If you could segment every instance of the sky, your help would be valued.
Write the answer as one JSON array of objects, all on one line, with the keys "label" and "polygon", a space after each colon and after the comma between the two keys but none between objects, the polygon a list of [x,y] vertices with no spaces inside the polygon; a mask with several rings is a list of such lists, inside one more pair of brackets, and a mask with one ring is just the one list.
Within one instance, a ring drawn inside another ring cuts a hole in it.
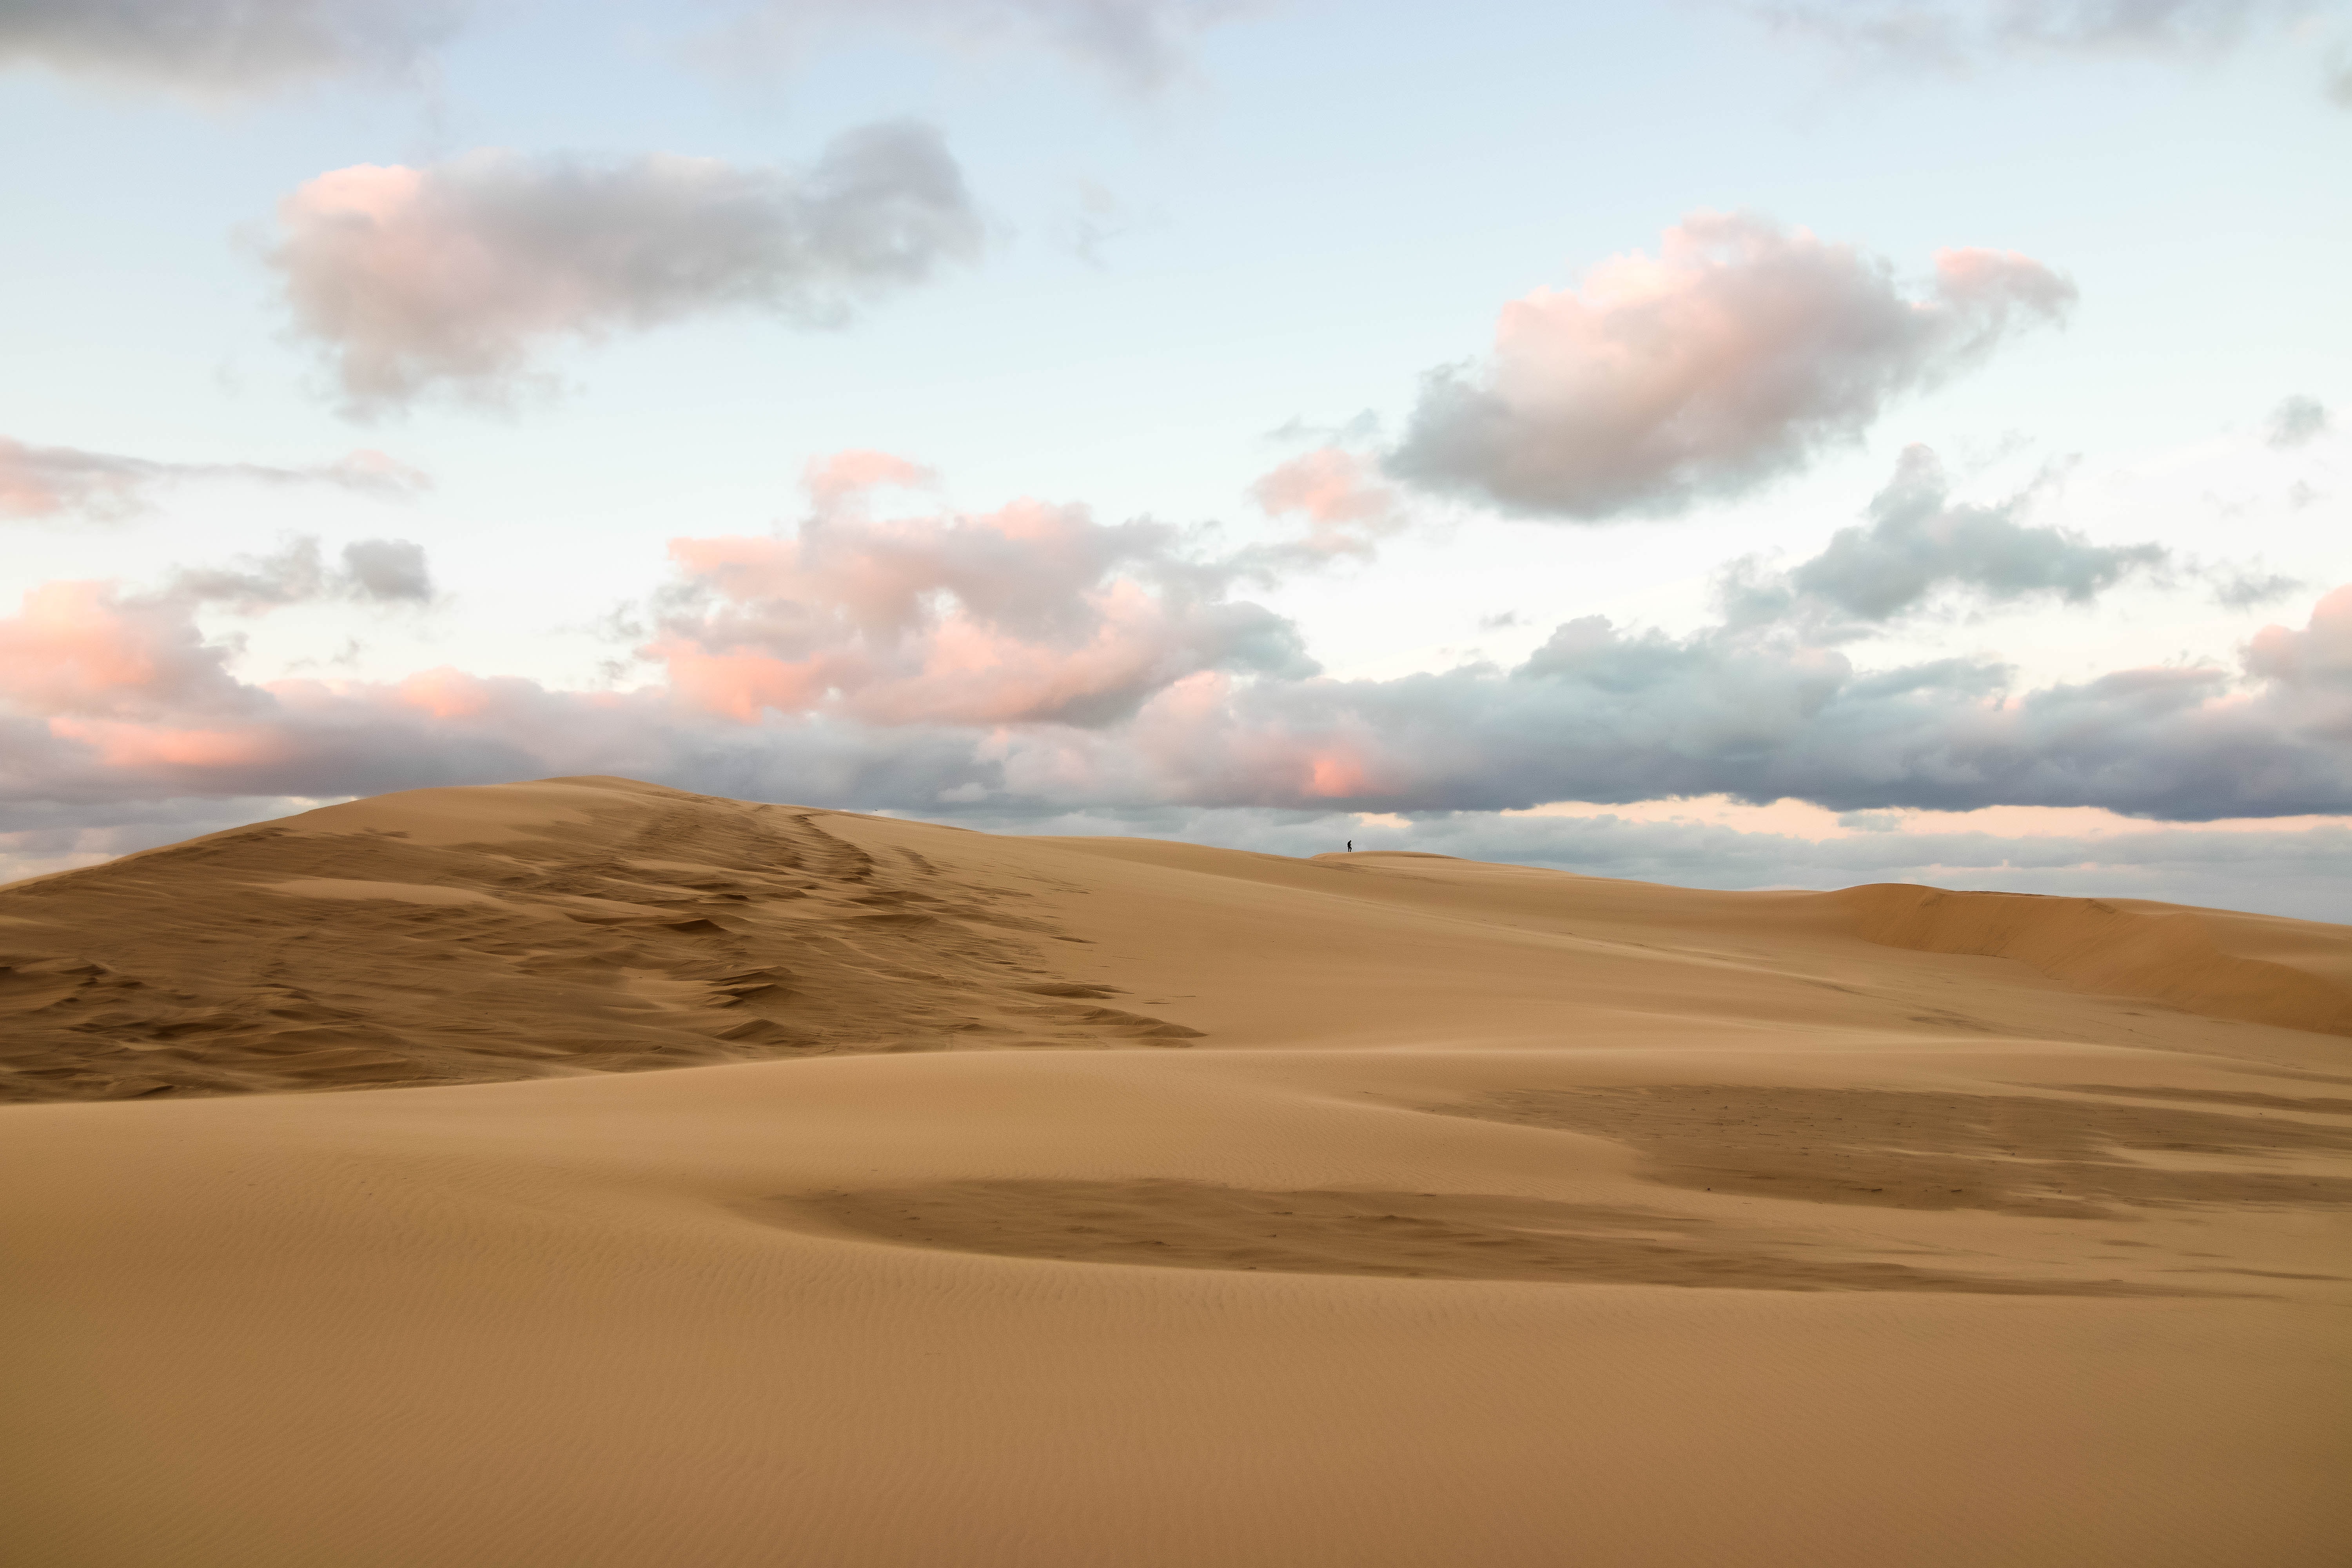
[{"label": "sky", "polygon": [[1699,886],[1831,888],[1875,881],[2177,900],[2352,922],[2352,0],[1664,0],[1649,6],[1313,0],[0,0],[0,879],[36,875],[361,795],[581,773],[1016,832],[1148,834],[1286,854],[1403,847]]}]

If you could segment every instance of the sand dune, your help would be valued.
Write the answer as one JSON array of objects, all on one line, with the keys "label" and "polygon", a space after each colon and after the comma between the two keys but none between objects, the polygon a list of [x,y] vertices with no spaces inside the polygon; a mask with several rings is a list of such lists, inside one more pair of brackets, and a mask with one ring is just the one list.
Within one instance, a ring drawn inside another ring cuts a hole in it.
[{"label": "sand dune", "polygon": [[1985,892],[1950,892],[1903,884],[1851,889],[1829,897],[1855,912],[1854,933],[1868,941],[1927,952],[2006,957],[2091,989],[2158,1000],[2194,1013],[2352,1037],[2352,948],[2338,928],[2286,919],[2132,900],[2089,900]]},{"label": "sand dune", "polygon": [[2336,1563],[2351,1549],[2352,929],[2158,905],[1868,887],[1831,894],[1701,892],[1403,854],[1282,858],[1141,840],[1024,839],[583,778],[366,800],[0,889],[0,1299],[8,1561],[44,1563]]}]

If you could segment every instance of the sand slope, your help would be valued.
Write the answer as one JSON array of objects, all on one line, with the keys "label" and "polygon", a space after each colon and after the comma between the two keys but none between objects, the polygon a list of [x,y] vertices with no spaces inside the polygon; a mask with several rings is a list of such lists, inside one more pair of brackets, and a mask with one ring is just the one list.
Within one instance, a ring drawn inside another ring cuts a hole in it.
[{"label": "sand slope", "polygon": [[1140,841],[1025,840],[591,780],[386,796],[0,890],[0,1501],[13,1563],[2335,1563],[2352,1547],[2352,1079],[2347,929],[2158,906],[1874,888],[1831,894],[1713,894],[1405,855],[1286,859]]},{"label": "sand slope", "polygon": [[0,1099],[126,1098],[144,1094],[467,1081],[830,1051],[1186,1037],[1181,1026],[1102,1006],[1086,988],[1056,984],[1033,951],[1053,931],[1037,918],[1032,878],[992,886],[938,867],[909,847],[869,851],[824,827],[837,814],[720,801],[613,779],[481,790],[424,791],[325,809],[0,890]]}]

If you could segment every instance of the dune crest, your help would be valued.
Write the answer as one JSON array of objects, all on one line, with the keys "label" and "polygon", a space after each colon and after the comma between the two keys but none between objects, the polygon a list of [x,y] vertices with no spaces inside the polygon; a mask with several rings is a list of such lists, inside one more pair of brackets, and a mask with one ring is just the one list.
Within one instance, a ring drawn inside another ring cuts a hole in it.
[{"label": "dune crest", "polygon": [[1866,941],[1917,951],[2012,958],[2052,976],[2099,991],[2147,997],[2191,1013],[2352,1037],[2352,935],[2343,928],[2281,918],[2136,900],[1949,891],[1906,884],[1875,884],[1823,895],[1825,900],[1853,914],[1853,933]]}]

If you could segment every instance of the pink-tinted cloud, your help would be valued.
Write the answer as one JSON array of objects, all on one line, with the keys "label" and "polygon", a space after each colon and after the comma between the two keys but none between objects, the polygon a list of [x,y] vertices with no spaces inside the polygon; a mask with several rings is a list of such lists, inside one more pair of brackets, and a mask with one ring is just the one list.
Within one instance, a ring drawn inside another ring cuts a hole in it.
[{"label": "pink-tinted cloud", "polygon": [[1254,481],[1250,494],[1270,517],[1300,519],[1307,526],[1305,537],[1265,547],[1252,556],[1252,563],[1277,571],[1349,557],[1370,558],[1379,539],[1398,531],[1405,521],[1402,502],[1394,488],[1381,480],[1373,464],[1343,447],[1326,445],[1287,460]]},{"label": "pink-tinted cloud", "polygon": [[425,168],[359,165],[319,175],[279,203],[280,242],[272,253],[296,326],[325,351],[348,412],[367,416],[438,391],[491,403],[548,380],[539,358],[552,339],[593,340],[725,310],[755,309],[815,326],[838,325],[872,297],[924,281],[943,265],[976,255],[982,228],[958,167],[936,132],[914,122],[886,122],[844,133],[807,171],[735,166],[716,159],[658,155],[610,163],[488,149]]},{"label": "pink-tinted cloud", "polygon": [[17,616],[0,617],[0,699],[21,713],[48,716],[142,719],[236,708],[246,693],[226,671],[226,650],[205,644],[186,603],[167,596],[125,597],[110,583],[53,581],[26,593]]},{"label": "pink-tinted cloud", "polygon": [[1673,513],[1705,497],[1735,495],[1803,466],[1824,447],[1860,438],[1891,400],[1972,365],[2021,327],[2063,319],[2075,289],[2041,263],[2008,252],[1943,251],[1925,294],[1906,293],[1884,258],[1749,215],[1697,213],[1666,233],[1658,257],[1619,256],[1592,268],[1577,289],[1539,289],[1503,309],[1491,361],[1481,368],[1433,372],[1391,468],[1401,477],[1529,514],[1594,521],[1629,513]]},{"label": "pink-tinted cloud", "polygon": [[2352,584],[2330,592],[2318,601],[2306,627],[2299,631],[2277,625],[2266,626],[2251,639],[2245,663],[2251,675],[2301,690],[2332,690],[2346,700],[2345,717],[2352,721]]},{"label": "pink-tinted cloud", "polygon": [[898,456],[869,449],[848,449],[809,462],[804,470],[803,483],[819,516],[830,513],[847,502],[881,487],[924,488],[936,483],[936,472]]},{"label": "pink-tinted cloud", "polygon": [[925,470],[886,454],[856,451],[813,467],[809,485],[821,508],[792,538],[679,539],[670,551],[683,575],[644,655],[664,663],[677,691],[711,711],[750,723],[764,713],[835,712],[874,723],[996,724],[1051,721],[1097,725],[1121,717],[1159,689],[1204,668],[1295,670],[1305,667],[1293,631],[1265,610],[1223,597],[1223,573],[1186,554],[1177,531],[1151,522],[1101,525],[1084,508],[1023,500],[989,513],[945,513],[876,521],[840,503],[854,489],[922,480]]},{"label": "pink-tinted cloud", "polygon": [[386,603],[429,600],[432,590],[422,549],[405,541],[362,541],[345,547],[341,569],[328,566],[315,540],[304,538],[272,555],[232,566],[177,571],[161,592],[127,595],[113,582],[53,581],[26,592],[16,615],[0,616],[0,703],[22,714],[127,721],[251,710],[268,706],[257,689],[238,682],[228,671],[236,646],[207,641],[196,621],[197,610],[209,605],[248,616],[306,601],[334,600]]}]

